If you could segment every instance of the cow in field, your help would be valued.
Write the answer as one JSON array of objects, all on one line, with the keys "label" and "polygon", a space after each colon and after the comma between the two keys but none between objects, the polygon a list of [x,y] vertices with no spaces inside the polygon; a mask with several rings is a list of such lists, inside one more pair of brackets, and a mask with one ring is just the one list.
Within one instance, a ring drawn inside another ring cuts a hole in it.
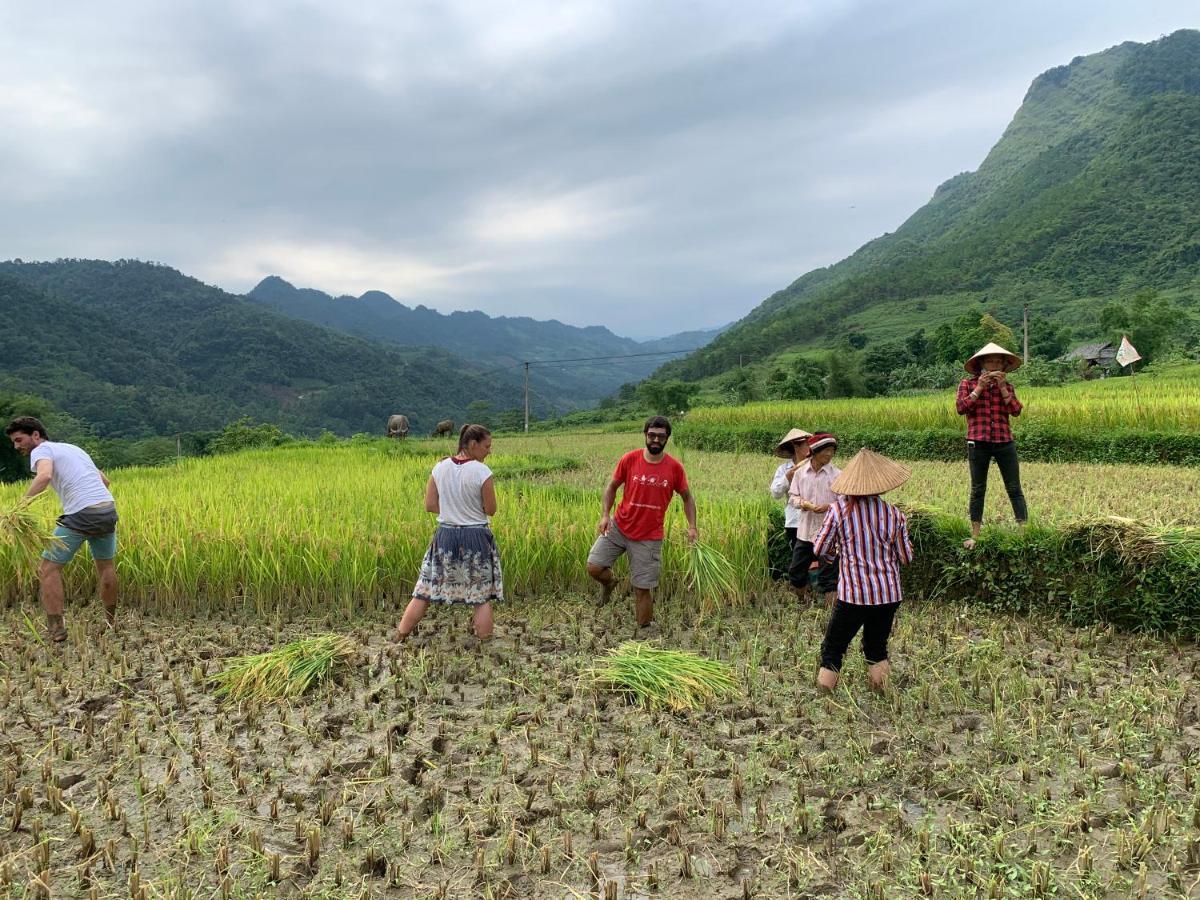
[{"label": "cow in field", "polygon": [[407,437],[410,428],[410,424],[407,416],[400,414],[392,414],[387,421],[387,436],[390,438],[403,438]]},{"label": "cow in field", "polygon": [[438,422],[431,436],[435,437],[444,436],[450,436],[454,428],[454,421],[447,419]]}]

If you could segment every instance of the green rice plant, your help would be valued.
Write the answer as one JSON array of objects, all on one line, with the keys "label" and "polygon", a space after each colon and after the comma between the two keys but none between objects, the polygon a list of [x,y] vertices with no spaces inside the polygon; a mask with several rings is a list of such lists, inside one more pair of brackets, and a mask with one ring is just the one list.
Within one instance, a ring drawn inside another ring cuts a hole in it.
[{"label": "green rice plant", "polygon": [[[1126,460],[1194,465],[1200,460],[1200,366],[1185,365],[1127,378],[1113,378],[1048,387],[1017,386],[1025,411],[1011,423],[1024,460],[1122,463]],[[676,443],[707,450],[773,450],[775,441],[791,427],[835,432],[847,446],[868,444],[898,458],[955,460],[963,456],[964,418],[956,413],[954,387],[939,391],[886,397],[763,402],[694,408],[680,429]]]},{"label": "green rice plant", "polygon": [[595,686],[627,694],[643,705],[656,708],[668,708],[676,711],[696,709],[712,701],[740,695],[741,689],[734,671],[724,663],[708,660],[688,651],[666,650],[645,642],[627,641],[598,659],[587,675]]},{"label": "green rice plant", "polygon": [[702,613],[712,611],[726,603],[739,606],[744,596],[739,588],[736,569],[726,556],[709,544],[697,540],[690,545],[687,560],[687,578],[689,587],[700,600]]},{"label": "green rice plant", "polygon": [[[122,602],[150,614],[236,613],[255,618],[378,611],[389,599],[410,593],[435,523],[423,507],[424,486],[439,452],[415,442],[404,454],[372,444],[301,445],[183,461],[168,469],[124,469],[118,484]],[[506,592],[514,600],[569,596],[594,589],[583,565],[595,536],[598,496],[621,453],[641,443],[640,431],[631,435],[555,434],[499,437],[490,463],[497,472],[498,513],[491,522],[503,563]],[[1059,545],[1074,524],[1110,510],[1154,525],[1163,543],[1172,540],[1173,526],[1200,526],[1200,467],[1022,463],[1022,479],[1034,521],[1061,534],[1061,541],[1028,529],[1014,530],[1011,508],[996,485],[985,508],[985,550],[1009,556],[1042,547],[1063,558]],[[769,592],[768,536],[783,534],[782,508],[766,491],[777,460],[764,454],[716,452],[688,448],[686,462],[704,541],[730,563],[733,590],[689,585],[690,550],[680,500],[673,500],[666,514],[660,600],[702,593],[705,610]],[[915,569],[935,557],[955,569],[954,579],[978,594],[982,575],[962,553],[969,483],[964,461],[914,463],[912,480],[887,497],[894,503],[940,510],[937,527],[922,530]],[[23,603],[37,587],[35,573],[11,538],[0,537],[0,607]],[[81,598],[95,591],[96,573],[84,555],[67,569],[69,596]],[[24,488],[0,484],[0,510],[18,504]],[[1073,539],[1076,556],[1062,563],[1089,564],[1091,546]],[[1112,574],[1145,580],[1143,568],[1121,563]],[[578,468],[560,466],[563,459],[578,459]]]},{"label": "green rice plant", "polygon": [[22,497],[7,513],[0,513],[0,544],[6,544],[14,549],[18,557],[25,563],[30,565],[34,564],[43,550],[53,547],[62,546],[62,540],[46,532],[43,522],[33,511],[31,507],[45,494],[32,497]]},{"label": "green rice plant", "polygon": [[336,667],[354,655],[357,645],[351,638],[333,634],[325,634],[293,642],[264,653],[232,658],[224,670],[211,676],[209,680],[217,684],[217,694],[233,701],[296,698],[318,684],[329,679]]}]

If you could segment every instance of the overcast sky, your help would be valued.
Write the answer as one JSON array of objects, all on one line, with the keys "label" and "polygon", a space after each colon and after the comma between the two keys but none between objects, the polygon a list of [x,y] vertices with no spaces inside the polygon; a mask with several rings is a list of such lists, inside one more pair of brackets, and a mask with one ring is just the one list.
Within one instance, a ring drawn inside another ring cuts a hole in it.
[{"label": "overcast sky", "polygon": [[0,258],[51,259],[59,256],[154,259],[239,294],[270,273],[335,294],[381,289],[407,303],[596,324],[636,337],[724,324],[813,267],[831,264],[901,222],[954,173],[976,168],[1015,112],[1031,79],[1048,68],[1126,40],[1145,41],[1200,22],[1196,0],[1010,0],[1004,4],[945,0],[780,0],[776,2],[434,2],[278,3],[67,0],[50,4],[0,3]]}]

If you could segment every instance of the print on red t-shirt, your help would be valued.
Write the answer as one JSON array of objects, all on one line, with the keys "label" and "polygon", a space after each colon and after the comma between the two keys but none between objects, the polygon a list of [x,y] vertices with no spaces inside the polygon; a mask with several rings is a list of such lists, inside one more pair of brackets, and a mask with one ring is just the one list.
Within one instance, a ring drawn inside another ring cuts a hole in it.
[{"label": "print on red t-shirt", "polygon": [[635,450],[624,455],[618,463],[612,479],[624,485],[622,499],[616,512],[615,521],[621,533],[632,541],[662,540],[665,514],[674,493],[682,493],[688,490],[687,478],[681,463],[665,453],[659,463],[646,462],[643,450]]}]

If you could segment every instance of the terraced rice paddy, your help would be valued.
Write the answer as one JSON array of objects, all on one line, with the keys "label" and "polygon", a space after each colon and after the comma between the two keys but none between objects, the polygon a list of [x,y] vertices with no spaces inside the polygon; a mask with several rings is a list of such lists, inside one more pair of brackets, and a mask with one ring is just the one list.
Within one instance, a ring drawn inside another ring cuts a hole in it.
[{"label": "terraced rice paddy", "polygon": [[[701,536],[733,560],[746,605],[702,608],[684,587],[683,514],[673,508],[656,642],[730,665],[742,694],[689,712],[646,706],[598,688],[590,674],[611,649],[635,637],[631,599],[623,588],[602,608],[581,569],[599,511],[599,493],[620,451],[641,445],[636,435],[496,437],[501,512],[494,522],[512,600],[498,611],[496,640],[478,645],[461,610],[433,610],[416,639],[397,650],[387,641],[433,527],[420,498],[436,444],[301,447],[186,463],[177,469],[113,472],[122,517],[120,569],[126,602],[120,632],[104,631],[84,559],[68,570],[68,645],[57,649],[42,642],[30,574],[1,549],[0,732],[0,896],[169,897],[637,898],[1200,897],[1200,706],[1195,683],[1200,657],[1194,645],[1035,618],[1013,618],[914,597],[902,612],[892,647],[895,677],[887,695],[869,695],[855,648],[837,693],[820,697],[812,683],[825,612],[796,602],[767,579],[762,552],[770,457],[682,451],[699,499]],[[1036,514],[1055,525],[1104,509],[1145,518],[1197,523],[1196,469],[1025,466],[1026,489]],[[296,700],[223,702],[212,678],[229,660],[328,631],[350,636],[360,650],[331,682]],[[920,462],[906,494],[948,509],[965,504],[964,467]],[[12,505],[17,489],[0,490],[0,508]],[[999,484],[988,510],[1004,508]]]}]

